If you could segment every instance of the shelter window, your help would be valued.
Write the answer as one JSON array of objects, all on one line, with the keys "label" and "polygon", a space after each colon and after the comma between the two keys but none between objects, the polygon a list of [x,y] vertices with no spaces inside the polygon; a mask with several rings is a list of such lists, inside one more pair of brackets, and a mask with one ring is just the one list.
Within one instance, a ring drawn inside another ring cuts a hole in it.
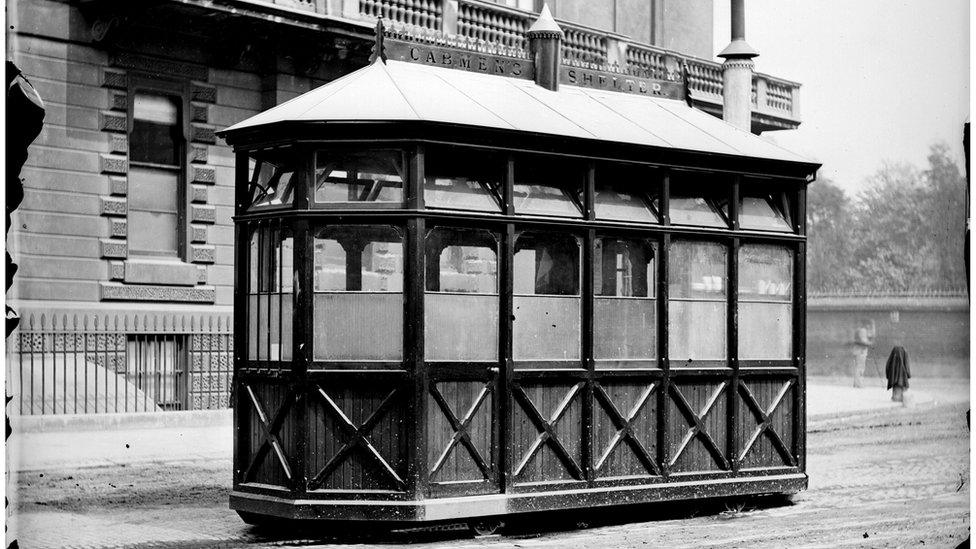
[{"label": "shelter window", "polygon": [[686,179],[690,176],[680,177],[675,176],[672,180],[670,187],[669,208],[669,215],[671,224],[729,228],[729,202],[730,188],[727,182],[717,178],[711,178],[704,176],[694,176],[703,181],[692,184]]},{"label": "shelter window", "polygon": [[669,248],[669,358],[673,367],[680,367],[683,361],[702,360],[724,360],[727,356],[727,247],[721,244],[709,242],[685,241],[674,241]]},{"label": "shelter window", "polygon": [[645,362],[655,360],[657,356],[657,318],[655,245],[652,241],[640,239],[623,239],[611,237],[598,237],[595,241],[595,247],[593,271],[594,289],[593,355],[599,367],[622,367],[639,366],[641,361]]},{"label": "shelter window", "polygon": [[290,228],[277,226],[263,226],[252,232],[249,249],[248,317],[249,321],[248,340],[248,355],[251,360],[286,361],[292,358],[293,281],[294,277],[294,241]]},{"label": "shelter window", "polygon": [[183,244],[181,214],[183,207],[183,158],[184,142],[181,110],[182,98],[148,93],[134,93],[131,128],[129,134],[128,211],[127,245],[131,255],[168,256],[180,257]]},{"label": "shelter window", "polygon": [[513,333],[513,355],[516,360],[572,360],[580,358],[581,307],[580,286],[580,243],[573,235],[539,232],[525,232],[516,239],[514,260]]},{"label": "shelter window", "polygon": [[505,177],[506,161],[498,156],[471,150],[447,148],[430,150],[426,156],[424,196],[426,206],[438,208],[481,211],[486,212],[500,212],[502,208],[501,188]]},{"label": "shelter window", "polygon": [[597,173],[597,183],[595,191],[595,214],[597,219],[651,223],[657,223],[659,219],[659,180],[649,169],[633,167],[620,168],[602,167]]},{"label": "shelter window", "polygon": [[487,230],[473,230],[439,227],[428,232],[426,240],[426,273],[425,328],[426,358],[430,360],[475,360],[498,361],[499,300],[498,285],[498,237]]},{"label": "shelter window", "polygon": [[785,192],[743,192],[740,197],[739,214],[739,227],[745,229],[792,232],[794,230],[790,205],[789,194]]},{"label": "shelter window", "polygon": [[302,176],[302,171],[300,163],[287,159],[274,159],[264,156],[250,157],[249,187],[251,191],[251,208],[278,206],[288,206],[294,203],[296,184]]},{"label": "shelter window", "polygon": [[561,159],[521,159],[515,163],[515,181],[513,189],[514,213],[523,214],[548,215],[581,218],[583,209],[579,198],[582,194],[586,170],[581,164]]},{"label": "shelter window", "polygon": [[406,178],[406,162],[404,152],[396,150],[357,151],[344,151],[328,150],[317,152],[316,157],[314,199],[317,203],[377,202],[384,203],[402,203],[404,198],[404,182]]},{"label": "shelter window", "polygon": [[319,229],[314,238],[314,318],[313,355],[316,360],[403,360],[403,237],[399,230],[391,226],[371,225],[336,225]]},{"label": "shelter window", "polygon": [[787,248],[773,245],[745,244],[738,249],[738,323],[738,357],[744,360],[789,360],[792,354],[793,302],[792,286],[793,276],[793,253]]}]

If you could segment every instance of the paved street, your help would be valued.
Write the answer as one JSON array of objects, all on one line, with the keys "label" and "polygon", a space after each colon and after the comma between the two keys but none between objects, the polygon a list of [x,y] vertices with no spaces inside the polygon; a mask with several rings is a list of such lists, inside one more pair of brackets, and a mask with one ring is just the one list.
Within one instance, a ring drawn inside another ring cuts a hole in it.
[{"label": "paved street", "polygon": [[969,535],[969,439],[965,419],[966,403],[932,403],[911,408],[883,408],[868,412],[827,415],[811,419],[808,446],[810,489],[791,501],[750,501],[728,505],[653,506],[621,511],[547,515],[513,523],[499,536],[474,538],[463,532],[370,534],[356,537],[344,532],[269,532],[244,525],[225,505],[230,476],[230,459],[197,456],[187,460],[143,461],[97,467],[36,470],[19,473],[15,521],[9,525],[25,547],[203,547],[357,545],[418,543],[419,547],[724,547],[758,546],[865,547],[904,546],[954,547]]}]

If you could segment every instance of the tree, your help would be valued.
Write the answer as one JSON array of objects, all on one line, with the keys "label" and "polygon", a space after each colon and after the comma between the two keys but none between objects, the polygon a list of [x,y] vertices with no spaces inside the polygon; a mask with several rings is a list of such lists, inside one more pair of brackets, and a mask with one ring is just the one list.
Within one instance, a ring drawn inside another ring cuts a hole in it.
[{"label": "tree", "polygon": [[821,179],[808,186],[807,203],[807,233],[808,237],[807,260],[808,267],[807,282],[810,291],[828,291],[844,289],[850,287],[849,266],[847,259],[850,254],[851,242],[849,237],[852,221],[850,201],[842,189],[837,186],[829,179]]}]

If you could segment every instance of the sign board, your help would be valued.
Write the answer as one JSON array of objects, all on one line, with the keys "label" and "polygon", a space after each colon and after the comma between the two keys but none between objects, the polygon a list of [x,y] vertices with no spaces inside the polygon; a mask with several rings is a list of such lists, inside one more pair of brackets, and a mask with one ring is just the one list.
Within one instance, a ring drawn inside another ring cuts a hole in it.
[{"label": "sign board", "polygon": [[395,60],[441,67],[530,80],[534,78],[534,63],[529,59],[468,50],[447,46],[404,41],[387,38],[384,44],[387,58]]},{"label": "sign board", "polygon": [[560,82],[569,85],[635,94],[681,100],[684,99],[685,89],[684,83],[639,77],[623,73],[619,73],[568,66],[563,65],[560,72]]}]

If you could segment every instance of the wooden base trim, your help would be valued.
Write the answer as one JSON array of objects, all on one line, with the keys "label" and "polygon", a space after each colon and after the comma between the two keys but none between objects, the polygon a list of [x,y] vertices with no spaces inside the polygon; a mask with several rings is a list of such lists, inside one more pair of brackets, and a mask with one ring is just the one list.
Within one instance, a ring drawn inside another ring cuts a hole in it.
[{"label": "wooden base trim", "polygon": [[474,517],[592,507],[771,493],[795,493],[807,488],[808,478],[805,472],[746,478],[715,479],[704,481],[671,482],[652,485],[588,488],[516,494],[498,494],[411,501],[296,499],[234,491],[230,495],[230,507],[234,510],[296,520],[363,520],[389,522],[407,521],[418,522],[457,520]]}]

